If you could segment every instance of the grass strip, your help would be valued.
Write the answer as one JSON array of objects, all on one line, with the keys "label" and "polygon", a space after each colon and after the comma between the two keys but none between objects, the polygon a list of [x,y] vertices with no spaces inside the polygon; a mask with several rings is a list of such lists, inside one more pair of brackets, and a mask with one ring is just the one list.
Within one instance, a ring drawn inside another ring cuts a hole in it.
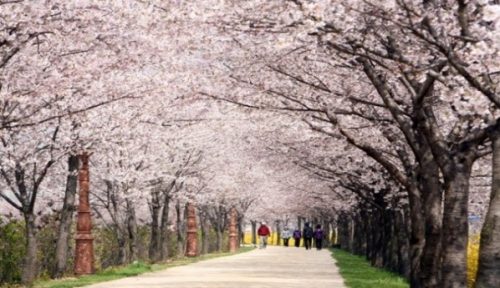
[{"label": "grass strip", "polygon": [[148,272],[153,272],[173,267],[195,263],[201,261],[220,257],[233,255],[253,250],[253,247],[241,247],[236,254],[227,252],[219,253],[213,253],[191,258],[183,257],[185,258],[178,258],[165,263],[153,264],[149,264],[141,262],[136,263],[121,267],[111,267],[102,271],[97,272],[96,274],[83,276],[76,278],[66,278],[54,280],[44,280],[35,282],[33,287],[40,288],[67,288],[80,287],[97,283],[135,276]]},{"label": "grass strip", "polygon": [[394,273],[378,268],[371,266],[369,262],[364,258],[339,249],[332,249],[332,256],[337,262],[341,276],[343,277],[346,285],[351,288],[408,288],[409,286],[408,282],[402,277]]}]

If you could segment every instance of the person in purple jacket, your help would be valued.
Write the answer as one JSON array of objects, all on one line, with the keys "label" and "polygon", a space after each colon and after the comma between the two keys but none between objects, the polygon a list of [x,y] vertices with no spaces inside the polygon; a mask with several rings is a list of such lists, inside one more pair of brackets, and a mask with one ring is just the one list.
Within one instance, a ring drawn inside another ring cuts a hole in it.
[{"label": "person in purple jacket", "polygon": [[299,228],[298,228],[294,230],[293,235],[294,240],[295,244],[295,247],[300,247],[300,243],[301,237],[302,237],[301,232]]},{"label": "person in purple jacket", "polygon": [[317,251],[322,249],[322,244],[325,234],[324,236],[324,231],[321,229],[321,225],[318,224],[317,226],[316,224],[316,228],[314,232],[314,237]]}]

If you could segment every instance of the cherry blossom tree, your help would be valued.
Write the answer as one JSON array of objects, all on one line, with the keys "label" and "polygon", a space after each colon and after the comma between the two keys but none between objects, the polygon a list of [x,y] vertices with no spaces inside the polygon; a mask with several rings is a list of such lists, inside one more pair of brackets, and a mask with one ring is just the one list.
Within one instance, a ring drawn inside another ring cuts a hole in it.
[{"label": "cherry blossom tree", "polygon": [[[341,246],[368,257],[374,265],[386,267],[409,277],[412,287],[464,287],[469,211],[482,216],[489,198],[489,208],[483,230],[478,287],[495,286],[499,279],[491,272],[498,268],[498,229],[497,164],[499,45],[498,30],[499,10],[497,1],[420,1],[386,0],[382,1],[282,0],[175,2],[152,1],[54,1],[48,2],[0,1],[0,140],[0,198],[23,214],[26,224],[27,251],[22,282],[30,283],[36,275],[36,218],[39,203],[55,201],[61,210],[55,277],[64,274],[76,188],[77,155],[82,152],[92,152],[94,214],[114,231],[120,248],[117,264],[137,259],[137,226],[150,226],[149,259],[163,262],[171,253],[167,245],[172,231],[176,231],[178,256],[184,254],[185,204],[194,203],[198,207],[203,240],[202,251],[208,252],[208,228],[213,228],[217,236],[217,250],[221,250],[229,210],[236,207],[241,227],[248,220],[255,226],[261,219],[277,225],[276,230],[296,217],[317,223],[338,228]],[[493,172],[493,181],[483,179]],[[493,151],[493,165],[487,164]]]}]

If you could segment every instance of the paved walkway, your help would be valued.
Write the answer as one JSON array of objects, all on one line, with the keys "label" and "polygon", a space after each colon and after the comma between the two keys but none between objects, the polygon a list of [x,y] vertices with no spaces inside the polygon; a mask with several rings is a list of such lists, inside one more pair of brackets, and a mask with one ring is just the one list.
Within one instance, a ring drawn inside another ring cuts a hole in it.
[{"label": "paved walkway", "polygon": [[162,287],[189,288],[233,288],[237,287],[252,288],[296,288],[310,287],[321,288],[341,288],[345,287],[332,258],[328,250],[318,251],[292,247],[271,247],[264,249],[258,249],[248,252],[231,256],[217,258],[188,265],[170,268],[166,270],[152,273],[147,273],[139,276],[102,283],[86,287],[99,288],[158,288]]}]

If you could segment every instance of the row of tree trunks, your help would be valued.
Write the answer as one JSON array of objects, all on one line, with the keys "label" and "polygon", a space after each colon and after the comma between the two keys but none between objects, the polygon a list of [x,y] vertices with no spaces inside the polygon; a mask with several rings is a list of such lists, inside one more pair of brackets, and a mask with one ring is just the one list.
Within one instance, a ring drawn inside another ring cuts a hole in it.
[{"label": "row of tree trunks", "polygon": [[227,210],[223,204],[219,204],[219,205],[212,207],[210,215],[210,221],[216,235],[216,251],[221,252],[222,252],[223,248],[223,234],[225,229],[227,225],[227,221],[228,215]]},{"label": "row of tree trunks", "polygon": [[408,230],[409,220],[405,215],[404,210],[409,208],[391,207],[387,207],[384,209],[377,209],[364,205],[360,205],[359,209],[350,214],[343,212],[338,215],[337,225],[338,237],[338,242],[341,248],[355,254],[364,256],[375,266],[380,267],[384,267],[409,278],[410,270],[410,253],[409,234]]},{"label": "row of tree trunks", "polygon": [[[135,207],[130,199],[125,200],[125,215],[120,216],[120,201],[117,197],[116,185],[110,181],[105,181],[107,188],[107,193],[109,201],[108,211],[114,224],[112,226],[117,241],[118,253],[115,264],[124,264],[133,262],[138,259],[138,231]],[[51,274],[55,278],[63,276],[67,269],[67,260],[69,252],[71,228],[75,206],[76,193],[78,186],[79,156],[71,154],[68,158],[68,171],[64,201],[60,217],[59,232],[56,245],[56,264]],[[149,248],[149,258],[154,262],[168,259],[168,237],[169,209],[172,191],[175,187],[175,180],[169,186],[151,190],[150,210],[152,219],[151,224],[151,238]],[[24,264],[23,282],[28,284],[32,282],[37,273],[36,255],[37,251],[35,216],[25,212],[27,251]],[[188,212],[188,204],[183,210],[178,199],[175,204],[178,255],[182,257],[186,251],[186,239]],[[222,237],[227,215],[223,205],[219,205],[215,211],[218,224],[214,227],[217,233],[217,250],[222,250]],[[202,233],[202,243],[200,252],[206,254],[209,250],[209,241],[208,236],[209,218],[206,212],[200,214],[200,226]],[[234,222],[230,225],[237,242],[241,233],[243,217],[237,214],[234,208]],[[88,190],[88,157],[85,153],[85,171],[79,173],[86,173],[81,180],[86,182],[83,188]],[[86,274],[94,271],[83,271],[81,267],[74,267],[77,274]],[[238,246],[236,242],[231,245],[230,250],[235,252]],[[82,203],[88,206],[86,213],[90,211],[89,204]],[[198,253],[197,249],[190,256],[194,256]],[[92,261],[86,266],[93,267]],[[197,230],[195,217],[190,216],[195,220],[194,224]],[[190,242],[196,242],[198,239],[191,239]],[[191,212],[194,213],[194,207],[192,207]]]}]

